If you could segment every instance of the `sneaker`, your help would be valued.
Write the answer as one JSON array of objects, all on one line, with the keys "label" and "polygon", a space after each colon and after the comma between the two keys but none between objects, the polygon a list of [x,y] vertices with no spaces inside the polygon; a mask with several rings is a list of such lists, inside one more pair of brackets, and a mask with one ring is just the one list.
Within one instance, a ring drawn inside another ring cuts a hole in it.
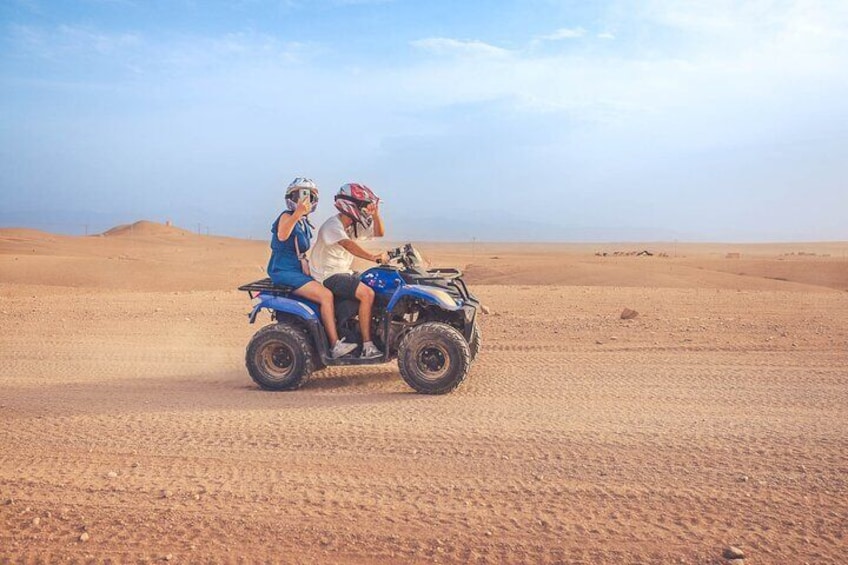
[{"label": "sneaker", "polygon": [[332,348],[330,355],[333,358],[338,358],[347,355],[357,348],[357,344],[353,343],[346,343],[343,337],[336,342]]},{"label": "sneaker", "polygon": [[381,356],[384,354],[371,342],[365,342],[363,346],[362,352],[360,356],[361,359],[373,359]]}]

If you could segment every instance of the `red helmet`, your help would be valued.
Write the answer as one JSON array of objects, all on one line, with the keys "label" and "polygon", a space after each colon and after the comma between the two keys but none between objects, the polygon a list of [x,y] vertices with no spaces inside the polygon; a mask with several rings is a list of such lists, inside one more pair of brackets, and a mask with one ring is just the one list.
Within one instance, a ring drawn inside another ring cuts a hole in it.
[{"label": "red helmet", "polygon": [[335,198],[335,207],[343,214],[352,220],[354,224],[359,224],[365,228],[369,228],[373,220],[372,216],[366,209],[367,205],[379,202],[379,198],[365,184],[352,183],[348,183],[341,186]]}]

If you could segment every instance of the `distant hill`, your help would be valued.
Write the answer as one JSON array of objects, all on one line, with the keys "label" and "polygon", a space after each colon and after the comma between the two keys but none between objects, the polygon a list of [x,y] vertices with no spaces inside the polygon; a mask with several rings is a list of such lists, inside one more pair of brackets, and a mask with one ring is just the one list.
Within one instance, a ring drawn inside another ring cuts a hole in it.
[{"label": "distant hill", "polygon": [[173,226],[145,220],[141,220],[130,224],[125,224],[114,227],[102,233],[103,236],[110,237],[144,236],[161,237],[193,237],[195,234],[187,230]]},{"label": "distant hill", "polygon": [[21,241],[26,240],[54,240],[57,238],[66,237],[64,236],[30,228],[22,228],[10,227],[8,228],[0,228],[0,239]]}]

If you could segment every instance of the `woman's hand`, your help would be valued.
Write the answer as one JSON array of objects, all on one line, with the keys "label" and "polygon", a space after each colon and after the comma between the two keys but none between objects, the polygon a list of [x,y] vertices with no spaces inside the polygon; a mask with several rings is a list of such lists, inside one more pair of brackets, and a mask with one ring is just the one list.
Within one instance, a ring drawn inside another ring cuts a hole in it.
[{"label": "woman's hand", "polygon": [[299,218],[304,216],[311,212],[311,200],[309,196],[302,196],[298,202],[294,211],[294,215],[295,215]]}]

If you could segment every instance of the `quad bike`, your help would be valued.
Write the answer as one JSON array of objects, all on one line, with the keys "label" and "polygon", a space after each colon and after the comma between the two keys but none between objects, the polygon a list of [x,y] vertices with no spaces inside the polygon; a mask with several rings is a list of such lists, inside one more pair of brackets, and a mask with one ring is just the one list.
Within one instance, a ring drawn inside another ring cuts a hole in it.
[{"label": "quad bike", "polygon": [[[360,347],[342,358],[333,358],[317,304],[295,295],[289,287],[274,285],[268,278],[238,287],[257,301],[249,315],[249,323],[254,323],[260,310],[269,309],[274,323],[261,328],[249,342],[246,353],[246,366],[251,377],[263,390],[296,390],[311,373],[326,366],[378,364],[397,358],[400,373],[405,382],[420,394],[442,394],[451,392],[461,384],[480,350],[481,338],[476,316],[481,309],[480,301],[470,292],[457,269],[425,269],[420,253],[410,244],[388,251],[389,263],[366,270],[360,277],[360,281],[374,290],[375,298],[372,314],[372,340],[384,354],[376,359],[359,359]],[[340,336],[350,343],[361,343],[357,300],[335,300],[336,321]]]}]

